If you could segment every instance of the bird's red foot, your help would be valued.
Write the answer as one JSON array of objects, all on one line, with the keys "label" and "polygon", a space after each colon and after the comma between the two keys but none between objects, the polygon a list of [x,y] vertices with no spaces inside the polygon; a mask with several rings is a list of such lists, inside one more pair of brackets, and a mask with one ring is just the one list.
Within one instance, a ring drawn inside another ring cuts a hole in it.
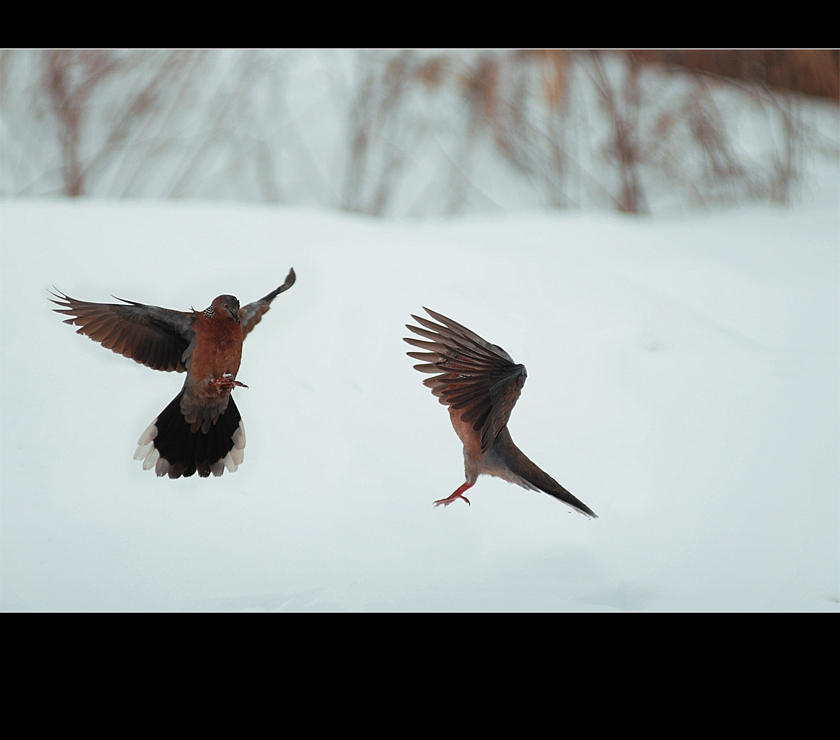
[{"label": "bird's red foot", "polygon": [[466,496],[462,494],[474,485],[473,483],[465,483],[448,497],[434,502],[435,507],[442,505],[447,506],[459,498],[464,500],[469,506],[470,503]]},{"label": "bird's red foot", "polygon": [[229,391],[238,386],[247,388],[248,386],[234,379],[232,375],[227,373],[218,378],[213,378],[209,381],[211,386],[216,387],[221,391]]}]

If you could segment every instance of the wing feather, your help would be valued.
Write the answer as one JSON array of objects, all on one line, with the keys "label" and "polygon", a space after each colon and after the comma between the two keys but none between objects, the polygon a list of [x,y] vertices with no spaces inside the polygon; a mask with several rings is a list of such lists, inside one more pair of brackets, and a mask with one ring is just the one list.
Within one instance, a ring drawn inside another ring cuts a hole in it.
[{"label": "wing feather", "polygon": [[109,304],[80,301],[60,292],[55,292],[53,302],[61,308],[53,309],[60,314],[71,316],[63,322],[78,327],[77,333],[86,335],[106,348],[156,370],[183,372],[188,368],[194,337],[192,326],[194,313],[176,311],[120,299],[124,304]]},{"label": "wing feather", "polygon": [[404,341],[424,352],[407,352],[409,356],[421,362],[414,368],[425,373],[439,373],[435,376],[422,381],[442,403],[461,413],[459,418],[466,423],[472,422],[472,427],[481,437],[482,450],[486,450],[507,423],[511,412],[519,396],[527,374],[523,365],[516,364],[505,350],[486,341],[464,326],[425,307],[425,310],[435,321],[411,314],[421,326],[406,325],[409,330],[425,339],[406,337]]},{"label": "wing feather", "polygon": [[267,295],[257,301],[248,304],[240,308],[240,318],[243,335],[243,339],[261,321],[262,317],[269,309],[271,303],[276,296],[292,287],[296,280],[295,269],[291,268],[283,284]]}]

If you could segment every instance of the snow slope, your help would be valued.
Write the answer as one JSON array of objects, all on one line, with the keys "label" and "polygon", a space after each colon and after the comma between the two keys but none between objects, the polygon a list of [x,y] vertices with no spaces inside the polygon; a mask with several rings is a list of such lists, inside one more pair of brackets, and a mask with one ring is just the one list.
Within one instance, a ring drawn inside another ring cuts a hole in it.
[{"label": "snow slope", "polygon": [[[3,610],[810,610],[840,611],[840,373],[840,219],[836,188],[817,204],[781,210],[768,207],[656,220],[539,212],[418,222],[390,222],[325,211],[245,205],[40,200],[0,202],[2,394],[0,606]],[[247,431],[245,463],[219,479],[158,479],[132,458],[138,436],[179,390],[183,377],[154,372],[73,333],[47,301],[51,285],[81,300],[110,301],[110,295],[180,309],[205,307],[220,292],[251,302],[280,284],[292,265],[299,276],[245,343],[237,400]],[[525,452],[601,516],[590,521],[545,495],[482,477],[471,493],[472,506],[431,507],[463,482],[461,450],[445,409],[423,386],[406,353],[404,324],[426,305],[501,345],[528,368],[528,380],[510,422],[511,434]]]}]

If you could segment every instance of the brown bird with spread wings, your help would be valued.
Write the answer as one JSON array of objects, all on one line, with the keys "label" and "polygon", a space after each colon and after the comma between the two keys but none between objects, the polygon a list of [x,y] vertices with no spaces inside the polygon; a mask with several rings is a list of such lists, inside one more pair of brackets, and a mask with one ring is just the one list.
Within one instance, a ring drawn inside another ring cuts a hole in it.
[{"label": "brown bird with spread wings", "polygon": [[426,339],[404,338],[406,342],[425,351],[406,353],[422,363],[414,366],[418,371],[435,375],[423,381],[449,410],[451,422],[463,445],[466,481],[447,498],[436,501],[435,505],[447,506],[459,498],[469,502],[464,493],[474,485],[479,475],[494,475],[527,489],[543,491],[589,517],[598,518],[594,512],[525,456],[514,444],[507,427],[511,412],[518,399],[527,376],[525,366],[515,363],[509,354],[500,347],[489,343],[465,327],[425,307],[426,312],[440,324],[418,316],[411,316],[425,328],[407,325],[408,329]]},{"label": "brown bird with spread wings", "polygon": [[203,311],[182,312],[120,299],[127,305],[83,302],[55,292],[56,312],[70,316],[64,323],[80,326],[77,333],[86,335],[109,349],[156,370],[187,372],[182,390],[148,427],[140,438],[134,458],[143,461],[143,469],[155,468],[157,476],[180,477],[222,475],[225,468],[232,472],[243,462],[245,442],[244,424],[231,395],[234,386],[247,387],[236,379],[240,365],[243,339],[261,320],[275,297],[292,286],[297,278],[291,268],[285,282],[275,290],[259,300],[241,307],[233,295],[220,295]]}]

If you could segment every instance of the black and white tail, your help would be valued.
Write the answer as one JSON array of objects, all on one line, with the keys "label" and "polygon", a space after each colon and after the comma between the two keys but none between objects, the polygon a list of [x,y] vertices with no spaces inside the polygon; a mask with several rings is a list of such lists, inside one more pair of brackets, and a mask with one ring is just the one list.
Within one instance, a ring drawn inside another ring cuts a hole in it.
[{"label": "black and white tail", "polygon": [[180,403],[184,392],[182,390],[148,427],[140,437],[134,459],[143,461],[144,471],[154,467],[157,476],[167,475],[171,478],[188,477],[198,472],[200,477],[221,476],[226,468],[233,473],[244,460],[245,432],[241,417],[232,397],[228,399],[227,409],[210,424],[208,432],[203,432],[200,427],[194,432],[182,413]]}]

